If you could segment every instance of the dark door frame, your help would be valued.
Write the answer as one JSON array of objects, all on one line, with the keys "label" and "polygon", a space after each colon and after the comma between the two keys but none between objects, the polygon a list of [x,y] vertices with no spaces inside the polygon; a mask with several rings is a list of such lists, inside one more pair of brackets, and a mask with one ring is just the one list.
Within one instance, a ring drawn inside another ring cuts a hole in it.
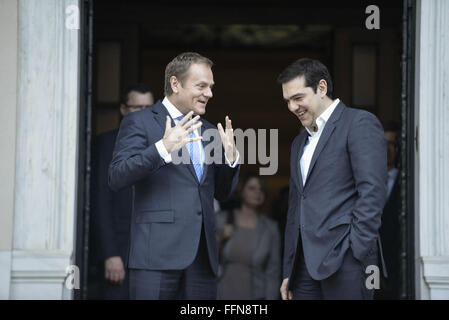
[{"label": "dark door frame", "polygon": [[403,0],[403,14],[402,21],[403,25],[402,29],[403,51],[401,59],[402,76],[401,109],[402,128],[401,131],[401,183],[401,212],[400,219],[402,239],[401,260],[402,280],[401,295],[401,299],[415,299],[416,295],[415,288],[415,276],[416,272],[415,267],[415,190],[415,153],[417,149],[417,132],[415,132],[415,106],[414,95],[415,61],[416,21],[416,0]]},{"label": "dark door frame", "polygon": [[79,145],[78,164],[77,205],[76,230],[75,264],[80,268],[80,289],[74,291],[74,299],[79,300],[86,300],[88,292],[87,278],[88,276],[89,228],[90,206],[90,191],[91,157],[92,123],[92,92],[93,28],[93,0],[80,0],[80,58],[79,62],[80,68],[80,89],[79,124],[78,141]]}]

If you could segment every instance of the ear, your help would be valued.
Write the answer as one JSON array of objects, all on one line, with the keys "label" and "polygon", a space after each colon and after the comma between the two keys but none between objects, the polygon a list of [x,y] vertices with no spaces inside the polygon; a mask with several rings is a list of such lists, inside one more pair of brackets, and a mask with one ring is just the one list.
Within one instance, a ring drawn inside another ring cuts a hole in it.
[{"label": "ear", "polygon": [[126,116],[128,114],[128,110],[126,106],[123,104],[121,104],[120,107],[120,112],[122,116]]},{"label": "ear", "polygon": [[173,93],[178,93],[179,91],[179,86],[180,84],[178,80],[175,76],[171,76],[170,79],[170,83]]},{"label": "ear", "polygon": [[327,84],[326,80],[322,79],[321,79],[318,84],[317,89],[318,93],[319,93],[321,98],[324,98],[326,96],[327,92]]}]

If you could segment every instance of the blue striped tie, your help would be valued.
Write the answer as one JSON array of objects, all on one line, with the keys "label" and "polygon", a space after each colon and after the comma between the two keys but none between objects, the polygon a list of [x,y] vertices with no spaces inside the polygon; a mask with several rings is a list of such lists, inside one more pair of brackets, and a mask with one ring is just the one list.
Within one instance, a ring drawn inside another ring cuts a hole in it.
[{"label": "blue striped tie", "polygon": [[[190,158],[194,168],[196,174],[199,182],[200,180],[201,182],[202,173],[202,169],[201,156],[200,149],[198,145],[198,141],[194,141],[189,143],[185,146],[188,148],[190,154]],[[193,138],[195,137],[194,132],[193,132],[189,134],[189,138]],[[176,118],[176,120],[180,121],[184,116],[180,116]]]}]

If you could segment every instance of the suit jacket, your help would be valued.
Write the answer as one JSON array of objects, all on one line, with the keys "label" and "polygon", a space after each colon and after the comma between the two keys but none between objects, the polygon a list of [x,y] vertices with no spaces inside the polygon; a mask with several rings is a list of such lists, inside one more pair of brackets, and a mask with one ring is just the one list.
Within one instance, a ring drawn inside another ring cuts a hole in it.
[{"label": "suit jacket", "polygon": [[[280,293],[279,289],[281,284],[281,249],[280,234],[277,223],[273,220],[260,214],[256,229],[257,236],[256,245],[252,253],[252,284],[253,298],[257,300],[276,300],[280,298]],[[224,264],[222,267],[226,269],[226,263],[229,252],[232,245],[236,245],[231,237],[226,243],[223,248],[222,256]],[[217,232],[220,233],[226,223],[228,212],[217,213]]]},{"label": "suit jacket", "polygon": [[92,201],[91,222],[92,222],[91,229],[92,238],[91,247],[95,253],[96,261],[103,263],[105,259],[114,256],[120,256],[124,262],[126,262],[129,236],[129,227],[131,218],[132,206],[132,187],[128,187],[116,192],[112,191],[108,185],[108,168],[112,159],[112,155],[118,131],[117,129],[98,135],[94,141],[92,161],[92,189],[91,197]]},{"label": "suit jacket", "polygon": [[[128,267],[136,269],[161,270],[177,270],[184,269],[192,263],[196,255],[203,224],[204,228],[211,267],[216,274],[218,267],[218,252],[215,234],[214,197],[220,201],[226,200],[236,187],[239,168],[232,168],[225,164],[223,155],[222,164],[204,164],[202,178],[199,182],[192,164],[183,164],[165,163],[158,152],[155,143],[163,137],[165,130],[166,116],[170,114],[159,100],[153,107],[130,114],[123,119],[121,125],[109,170],[109,184],[114,191],[134,184],[135,190],[134,206],[132,216]],[[216,129],[213,125],[201,118],[203,124],[202,129]],[[203,141],[204,147],[212,141]]]},{"label": "suit jacket", "polygon": [[327,278],[338,270],[348,249],[352,249],[354,257],[364,265],[367,260],[380,246],[378,233],[381,222],[381,213],[385,203],[387,183],[387,162],[386,143],[382,126],[374,115],[363,110],[348,108],[341,101],[335,109],[326,124],[312,157],[306,182],[303,186],[299,163],[309,134],[305,131],[296,137],[292,145],[290,191],[285,240],[284,263],[284,278],[291,277],[300,232],[307,270],[314,280],[321,280]]}]

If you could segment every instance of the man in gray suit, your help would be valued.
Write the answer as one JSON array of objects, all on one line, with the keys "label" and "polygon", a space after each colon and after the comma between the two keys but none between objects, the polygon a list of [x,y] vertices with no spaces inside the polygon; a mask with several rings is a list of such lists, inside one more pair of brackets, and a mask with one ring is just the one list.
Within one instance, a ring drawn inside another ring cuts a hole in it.
[{"label": "man in gray suit", "polygon": [[[165,72],[165,98],[150,108],[130,114],[122,120],[109,172],[109,184],[114,191],[134,184],[135,190],[132,215],[128,265],[130,277],[130,299],[215,299],[217,290],[216,277],[218,266],[218,252],[215,234],[214,198],[224,200],[232,193],[237,183],[239,170],[238,161],[239,156],[235,146],[231,120],[226,116],[226,131],[218,123],[218,146],[224,148],[224,155],[220,161],[210,162],[208,156],[217,157],[204,151],[211,141],[201,141],[206,130],[216,130],[215,126],[203,119],[199,122],[200,116],[205,114],[207,101],[212,97],[213,77],[211,60],[196,53],[183,53],[174,58],[167,66]],[[171,156],[187,155],[187,162],[177,163]]]},{"label": "man in gray suit", "polygon": [[289,66],[279,75],[278,82],[282,84],[283,96],[290,110],[307,129],[293,140],[291,152],[291,171],[289,203],[285,233],[284,267],[281,291],[282,299],[372,299],[375,287],[379,277],[378,254],[382,255],[378,231],[380,226],[382,209],[386,201],[387,169],[386,143],[381,124],[374,115],[363,110],[348,108],[338,99],[332,100],[332,82],[328,70],[321,62],[310,59],[300,59]]}]

